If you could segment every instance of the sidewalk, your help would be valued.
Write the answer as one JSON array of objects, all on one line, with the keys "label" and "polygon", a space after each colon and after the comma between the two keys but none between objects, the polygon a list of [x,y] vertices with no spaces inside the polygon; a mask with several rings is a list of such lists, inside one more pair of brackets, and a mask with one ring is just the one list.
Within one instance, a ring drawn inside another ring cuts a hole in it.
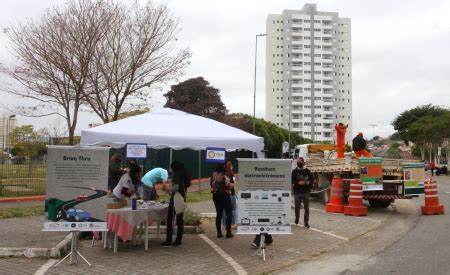
[{"label": "sidewalk", "polygon": [[[231,239],[217,239],[213,221],[206,221],[202,226],[205,230],[204,234],[197,235],[185,234],[182,247],[162,247],[158,244],[164,240],[164,234],[159,241],[155,235],[150,235],[149,250],[145,251],[143,245],[137,246],[120,243],[118,254],[114,254],[112,249],[104,249],[99,241],[93,248],[90,241],[80,241],[80,252],[93,264],[90,268],[80,261],[77,265],[62,264],[56,268],[49,269],[46,274],[75,273],[128,273],[132,272],[160,274],[162,273],[181,274],[203,273],[228,274],[262,273],[278,270],[302,261],[312,259],[378,227],[392,215],[396,213],[395,208],[391,207],[387,209],[370,209],[368,217],[360,218],[322,212],[324,205],[313,201],[311,205],[311,229],[307,229],[301,226],[292,225],[292,235],[274,236],[274,245],[267,248],[267,258],[265,262],[257,255],[257,251],[250,246],[254,235],[236,235]],[[13,268],[18,272],[34,272],[48,261],[40,259],[31,259],[27,262],[16,263],[19,260],[0,259],[0,273],[6,268]],[[212,201],[189,204],[192,211],[203,213],[215,213]],[[32,221],[37,226],[33,231],[39,231],[42,226],[42,219],[37,218]],[[399,206],[406,202],[399,201]]]}]

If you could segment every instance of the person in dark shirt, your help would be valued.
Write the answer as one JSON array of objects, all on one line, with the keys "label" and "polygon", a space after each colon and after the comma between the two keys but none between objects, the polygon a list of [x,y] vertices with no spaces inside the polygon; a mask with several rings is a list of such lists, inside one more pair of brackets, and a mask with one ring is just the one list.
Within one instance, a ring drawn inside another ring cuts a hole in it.
[{"label": "person in dark shirt", "polygon": [[360,132],[353,138],[352,143],[352,148],[354,152],[356,157],[362,157],[360,156],[369,157],[374,157],[365,149],[366,147],[366,142],[364,138],[363,139],[363,134],[364,133]]},{"label": "person in dark shirt", "polygon": [[111,157],[109,165],[108,182],[108,189],[110,193],[112,192],[117,185],[123,174],[124,174],[128,171],[127,170],[121,168],[122,156],[120,153],[116,153]]},{"label": "person in dark shirt", "polygon": [[292,172],[292,187],[294,195],[295,207],[295,224],[298,224],[300,216],[300,211],[302,200],[305,209],[304,214],[304,225],[306,228],[310,228],[309,223],[309,202],[310,190],[312,185],[314,181],[313,176],[309,169],[304,167],[304,158],[300,157],[297,161],[297,166]]},{"label": "person in dark shirt", "polygon": [[[232,213],[231,228],[236,230],[237,226],[236,221],[237,201],[235,187],[234,185],[231,189],[231,194],[230,198],[231,198]],[[230,179],[230,183],[235,184],[234,177],[233,166],[231,161],[230,160],[226,160],[225,164],[226,174],[229,178]],[[225,227],[226,225],[226,221],[227,217],[225,208],[223,212],[222,223]]]},{"label": "person in dark shirt", "polygon": [[[177,161],[173,161],[170,167],[172,174],[172,187],[168,190],[164,187],[165,191],[171,191],[170,192],[170,199],[166,223],[167,227],[166,234],[166,239],[161,245],[166,247],[175,246],[182,246],[182,238],[184,230],[184,213],[176,213],[174,205],[174,196],[176,192],[180,193],[186,203],[186,197],[187,189],[191,184],[191,179],[183,163]],[[173,220],[174,216],[176,217],[177,230],[176,239],[172,244],[173,226]]]},{"label": "person in dark shirt", "polygon": [[231,201],[231,190],[234,185],[231,183],[226,171],[224,163],[218,163],[216,168],[212,175],[210,180],[211,192],[213,195],[213,200],[216,210],[216,221],[215,219],[217,234],[217,238],[222,238],[223,236],[221,228],[221,220],[223,215],[224,209],[227,215],[226,222],[226,238],[232,238],[233,236],[231,229],[232,210]]}]

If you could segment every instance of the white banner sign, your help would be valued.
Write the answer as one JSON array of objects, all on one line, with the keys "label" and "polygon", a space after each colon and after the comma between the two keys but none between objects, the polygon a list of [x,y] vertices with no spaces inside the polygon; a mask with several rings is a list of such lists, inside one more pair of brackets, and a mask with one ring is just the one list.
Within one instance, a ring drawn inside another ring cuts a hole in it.
[{"label": "white banner sign", "polygon": [[238,159],[239,163],[239,185],[237,214],[238,234],[258,234],[262,233],[277,234],[291,234],[291,228],[290,224],[291,214],[291,160],[263,159]]},{"label": "white banner sign", "polygon": [[126,158],[142,159],[146,159],[147,157],[147,144],[129,143],[127,143],[126,146]]},{"label": "white banner sign", "polygon": [[224,163],[225,161],[225,148],[217,148],[207,147],[206,150],[206,162],[220,163]]},{"label": "white banner sign", "polygon": [[45,213],[44,231],[99,231],[106,230],[106,198],[107,192],[109,148],[101,147],[48,146],[48,152],[46,190]]}]

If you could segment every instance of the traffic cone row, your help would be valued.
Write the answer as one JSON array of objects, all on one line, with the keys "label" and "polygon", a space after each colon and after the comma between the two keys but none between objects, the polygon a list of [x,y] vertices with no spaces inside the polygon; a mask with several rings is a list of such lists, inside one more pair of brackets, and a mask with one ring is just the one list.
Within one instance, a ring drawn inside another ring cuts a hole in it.
[{"label": "traffic cone row", "polygon": [[444,205],[440,204],[439,201],[438,196],[437,185],[436,181],[432,181],[432,179],[427,179],[424,184],[424,190],[425,200],[424,198],[425,205],[422,206],[422,214],[424,215],[443,214],[444,212]]},{"label": "traffic cone row", "polygon": [[350,181],[350,185],[349,204],[344,207],[344,215],[359,216],[366,216],[368,213],[367,206],[363,206],[363,201],[362,182],[359,180],[355,179]]},{"label": "traffic cone row", "polygon": [[326,204],[326,212],[340,213],[344,213],[343,196],[344,187],[343,184],[343,179],[336,177],[335,176],[332,180],[331,192],[330,196],[330,200],[328,204]]}]

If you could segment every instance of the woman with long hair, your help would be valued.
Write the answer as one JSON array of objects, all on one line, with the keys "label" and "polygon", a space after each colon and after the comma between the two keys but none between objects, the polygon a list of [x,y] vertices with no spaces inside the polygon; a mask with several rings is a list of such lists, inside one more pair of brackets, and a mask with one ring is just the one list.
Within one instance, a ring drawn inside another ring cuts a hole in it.
[{"label": "woman with long hair", "polygon": [[217,237],[222,238],[223,236],[221,228],[221,223],[223,212],[225,212],[227,216],[226,221],[226,238],[232,238],[233,236],[231,232],[231,217],[232,213],[231,202],[231,189],[233,185],[230,181],[230,179],[227,175],[224,163],[218,163],[216,168],[211,177],[210,183],[211,187],[211,192],[213,195],[213,200],[216,210],[216,221]]},{"label": "woman with long hair", "polygon": [[[182,246],[182,239],[184,228],[184,213],[176,213],[174,205],[174,197],[177,192],[182,196],[186,203],[186,197],[187,189],[191,183],[191,179],[186,170],[183,163],[174,160],[171,164],[170,168],[172,175],[172,184],[171,188],[164,187],[165,190],[170,192],[170,199],[166,223],[167,227],[166,236],[166,240],[161,244],[164,246]],[[176,217],[177,230],[176,239],[172,244],[173,226],[173,220],[174,216]]]},{"label": "woman with long hair", "polygon": [[129,197],[134,194],[137,193],[138,187],[140,186],[141,174],[141,168],[137,165],[131,165],[129,168],[127,173],[123,174],[119,181],[117,185],[113,190],[113,192],[114,196],[120,199],[124,199],[125,197]]},{"label": "woman with long hair", "polygon": [[[233,165],[231,161],[232,160],[226,160],[225,165],[226,175],[229,177],[230,181],[233,185],[231,189],[231,197],[230,195],[231,201],[232,212],[231,221],[231,228],[235,230],[237,226],[236,221],[237,200],[237,197],[235,191],[235,185],[234,176]],[[227,216],[225,210],[224,211],[222,221],[222,225],[226,225],[226,220]]]}]

